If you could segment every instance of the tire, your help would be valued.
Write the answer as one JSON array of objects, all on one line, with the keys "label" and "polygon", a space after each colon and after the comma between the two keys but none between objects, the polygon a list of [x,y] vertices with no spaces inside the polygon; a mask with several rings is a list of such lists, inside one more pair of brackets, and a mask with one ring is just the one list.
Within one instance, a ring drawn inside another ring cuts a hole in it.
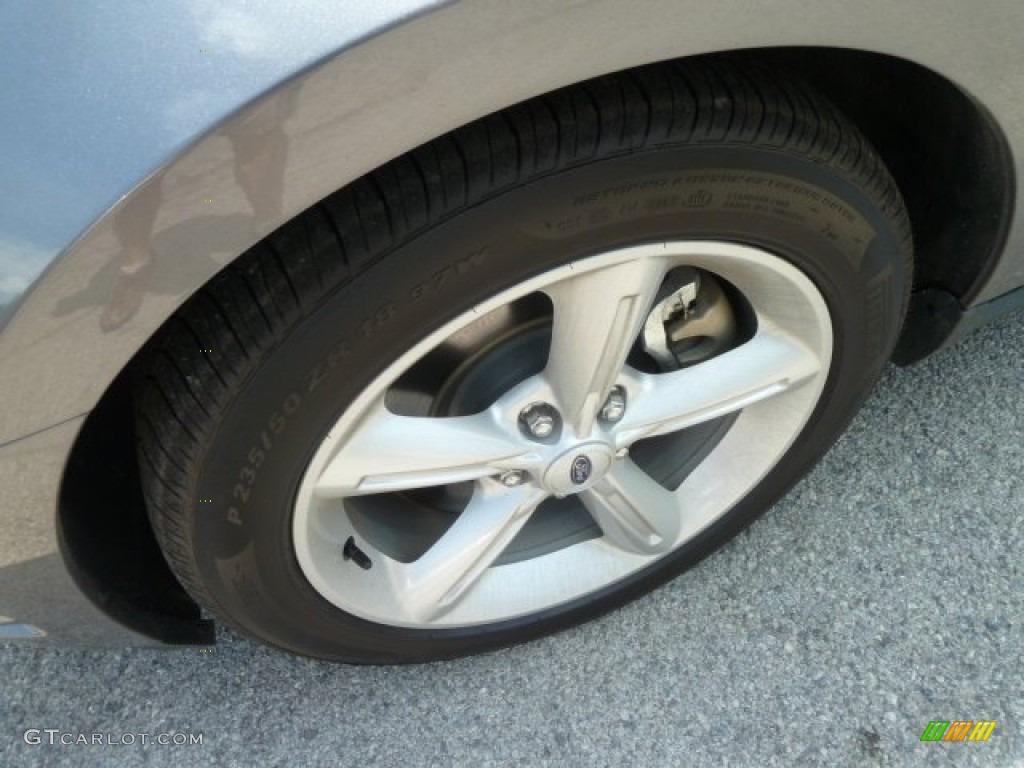
[{"label": "tire", "polygon": [[601,78],[508,109],[427,144],[322,201],[243,255],[188,301],[154,339],[135,393],[138,454],[150,518],[168,562],[187,591],[214,616],[273,646],[316,657],[364,664],[425,661],[486,651],[570,627],[636,598],[699,562],[762,514],[828,450],[866,396],[892,352],[905,312],[911,279],[910,228],[896,187],[868,143],[836,110],[793,77],[739,58],[654,66]]}]

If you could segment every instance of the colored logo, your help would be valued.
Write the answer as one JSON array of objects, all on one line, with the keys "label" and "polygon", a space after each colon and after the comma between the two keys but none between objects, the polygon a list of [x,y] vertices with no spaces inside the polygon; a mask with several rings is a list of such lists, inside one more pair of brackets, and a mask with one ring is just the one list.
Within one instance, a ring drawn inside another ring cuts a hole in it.
[{"label": "colored logo", "polygon": [[930,721],[920,738],[921,741],[987,741],[996,726],[997,721]]},{"label": "colored logo", "polygon": [[590,477],[592,470],[592,463],[588,457],[581,455],[575,458],[572,463],[570,472],[571,480],[574,484],[579,485],[585,484]]}]

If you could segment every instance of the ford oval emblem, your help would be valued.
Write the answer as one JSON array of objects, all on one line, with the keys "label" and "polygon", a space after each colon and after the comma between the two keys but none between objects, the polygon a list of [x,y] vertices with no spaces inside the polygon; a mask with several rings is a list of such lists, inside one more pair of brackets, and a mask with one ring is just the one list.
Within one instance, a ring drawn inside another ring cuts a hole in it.
[{"label": "ford oval emblem", "polygon": [[571,481],[577,485],[581,485],[587,482],[591,475],[592,471],[592,463],[590,459],[584,455],[579,455],[573,461],[571,467]]}]

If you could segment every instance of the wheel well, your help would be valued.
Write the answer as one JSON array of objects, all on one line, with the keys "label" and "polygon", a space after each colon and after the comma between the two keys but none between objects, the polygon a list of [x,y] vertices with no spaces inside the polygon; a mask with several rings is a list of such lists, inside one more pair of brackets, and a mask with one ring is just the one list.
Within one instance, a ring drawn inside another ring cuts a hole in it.
[{"label": "wheel well", "polygon": [[1012,156],[1004,136],[989,111],[951,81],[915,63],[894,57],[854,50],[799,48],[764,51],[765,56],[797,71],[842,110],[872,142],[897,182],[907,207],[913,231],[915,251],[915,279],[909,314],[893,360],[901,365],[914,362],[937,350],[982,288],[1003,251],[1012,218],[1015,190]]},{"label": "wheel well", "polygon": [[[915,242],[915,280],[911,311],[895,358],[907,363],[936,350],[990,273],[1002,249],[1009,226],[1015,186],[1008,146],[989,112],[950,81],[912,62],[874,53],[839,49],[778,48],[744,52],[743,56],[760,58],[795,70],[845,112],[871,140],[890,169],[908,206]],[[69,457],[59,498],[58,527],[63,556],[77,582],[102,610],[133,629],[166,642],[212,643],[212,627],[171,573],[154,538],[145,511],[135,454],[131,385],[147,355],[145,346],[109,387],[86,420]]]},{"label": "wheel well", "polygon": [[139,367],[136,361],[120,374],[86,419],[71,452],[62,481],[58,511],[58,540],[64,560],[75,582],[104,612],[133,630],[168,643],[185,644],[213,644],[213,622],[202,619],[199,608],[179,584],[168,567],[154,537],[145,510],[135,450],[131,391],[134,372]]}]

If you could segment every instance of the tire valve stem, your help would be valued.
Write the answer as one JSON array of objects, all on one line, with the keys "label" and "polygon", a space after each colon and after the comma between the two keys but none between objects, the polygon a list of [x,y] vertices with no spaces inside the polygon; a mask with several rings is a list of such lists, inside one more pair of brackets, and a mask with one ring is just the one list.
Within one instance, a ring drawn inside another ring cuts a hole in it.
[{"label": "tire valve stem", "polygon": [[369,558],[356,544],[353,537],[350,536],[344,545],[342,552],[343,557],[346,561],[350,560],[364,570],[369,570],[372,566],[372,562]]}]

